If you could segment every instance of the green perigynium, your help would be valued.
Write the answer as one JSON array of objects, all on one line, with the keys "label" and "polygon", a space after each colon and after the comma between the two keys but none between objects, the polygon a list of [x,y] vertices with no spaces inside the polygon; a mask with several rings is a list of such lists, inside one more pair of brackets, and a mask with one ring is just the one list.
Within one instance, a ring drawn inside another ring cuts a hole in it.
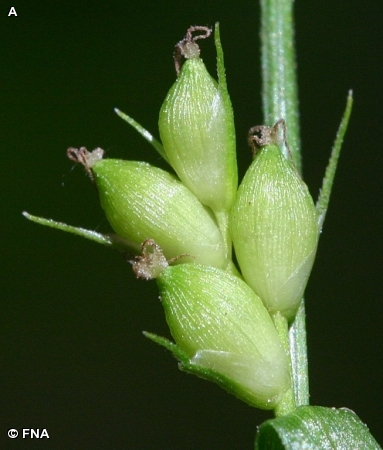
[{"label": "green perigynium", "polygon": [[[211,31],[203,27],[191,27],[186,36],[176,47],[180,53],[186,58],[176,81],[168,93],[160,111],[159,120],[159,130],[164,149],[170,163],[183,183],[191,190],[202,203],[210,207],[214,212],[228,211],[234,199],[237,187],[237,171],[235,147],[235,136],[233,114],[226,88],[214,80],[209,74],[202,60],[199,56],[199,49],[195,41],[209,35]],[[201,35],[193,38],[191,33],[196,30],[202,30],[206,32],[206,36]],[[181,64],[176,59],[177,67]]]},{"label": "green perigynium", "polygon": [[278,142],[278,131],[281,123],[277,123],[274,128],[256,127],[263,136],[257,140],[260,147],[238,190],[238,194],[231,213],[231,231],[236,255],[244,278],[262,300],[271,313],[280,312],[289,320],[293,319],[302,297],[314,261],[319,234],[318,217],[313,201],[307,187],[291,162],[282,155]]},{"label": "green perigynium", "polygon": [[194,261],[222,268],[227,264],[222,236],[211,216],[197,199],[177,178],[165,171],[143,162],[130,161],[113,159],[102,159],[101,149],[97,149],[92,152],[87,152],[84,148],[79,150],[70,149],[74,158],[83,163],[90,172],[96,184],[102,206],[109,222],[116,233],[125,239],[135,244],[138,249],[141,243],[148,238],[154,239],[162,246],[166,258],[172,258],[181,254],[188,254],[185,260]]},{"label": "green perigynium", "polygon": [[[265,409],[274,408],[290,385],[288,360],[270,316],[260,299],[244,281],[219,269],[195,263],[187,263],[174,266],[166,266],[159,247],[154,241],[148,241],[143,244],[143,256],[133,263],[137,275],[146,279],[152,277],[156,278],[170,331],[179,348],[187,355],[191,363],[213,371],[226,377],[231,381],[224,387],[252,405]],[[147,247],[151,247],[152,252],[148,251]]]}]

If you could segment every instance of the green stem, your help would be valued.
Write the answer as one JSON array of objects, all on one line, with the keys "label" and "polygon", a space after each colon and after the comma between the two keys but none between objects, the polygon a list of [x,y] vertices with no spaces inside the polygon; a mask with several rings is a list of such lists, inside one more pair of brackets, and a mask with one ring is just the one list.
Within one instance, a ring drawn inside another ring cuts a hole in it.
[{"label": "green stem", "polygon": [[[297,171],[301,172],[301,162],[298,111],[298,101],[294,41],[293,18],[293,0],[260,0],[261,8],[261,55],[263,84],[262,95],[265,124],[271,126],[281,118],[285,119],[287,126],[287,137]],[[289,331],[292,368],[293,390],[297,406],[309,404],[308,374],[304,300],[301,305],[294,321],[291,326]],[[284,148],[284,154],[288,158],[288,149]]]},{"label": "green stem", "polygon": [[[261,56],[263,85],[262,90],[262,96],[265,125],[272,126],[280,119],[285,119],[287,126],[289,144],[297,170],[301,172],[301,163],[299,129],[298,110],[298,104],[294,42],[293,17],[292,12],[293,0],[261,0]],[[287,149],[284,148],[285,156],[288,157]]]},{"label": "green stem", "polygon": [[303,406],[309,404],[308,364],[306,330],[305,309],[305,302],[302,300],[294,321],[289,330],[290,353],[291,359],[293,383],[294,388],[295,402],[297,406]]},{"label": "green stem", "polygon": [[[273,321],[278,333],[285,351],[289,359],[290,363],[290,370],[291,376],[291,360],[289,339],[289,335],[288,320],[280,313],[278,312],[272,316]],[[285,415],[295,410],[296,408],[295,397],[293,388],[294,384],[292,379],[292,383],[290,388],[288,390],[284,395],[282,399],[275,409],[274,412],[277,417]]]}]

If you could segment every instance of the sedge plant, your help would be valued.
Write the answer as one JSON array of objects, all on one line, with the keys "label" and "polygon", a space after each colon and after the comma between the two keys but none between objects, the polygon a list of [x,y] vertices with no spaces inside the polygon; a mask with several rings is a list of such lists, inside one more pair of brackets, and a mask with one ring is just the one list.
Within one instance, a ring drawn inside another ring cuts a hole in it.
[{"label": "sedge plant", "polygon": [[[255,440],[255,449],[376,449],[380,447],[353,411],[309,405],[305,317],[303,294],[312,268],[329,200],[341,146],[352,108],[352,92],[348,95],[345,111],[336,137],[318,201],[314,202],[301,176],[297,91],[293,37],[292,0],[261,0],[261,27],[264,124],[250,128],[248,140],[254,159],[238,187],[234,115],[227,87],[219,24],[214,26],[214,38],[217,54],[217,80],[208,73],[201,56],[198,40],[210,38],[213,32],[209,27],[192,26],[175,48],[175,80],[166,97],[159,113],[160,142],[132,118],[116,109],[116,113],[138,131],[169,164],[169,171],[163,170],[144,162],[105,158],[103,149],[69,148],[66,153],[70,159],[82,165],[97,189],[101,205],[114,233],[106,235],[23,213],[26,217],[36,222],[76,234],[133,255],[130,261],[137,278],[155,279],[173,341],[149,332],[144,332],[145,336],[170,351],[178,359],[180,369],[215,383],[251,406],[274,411],[275,417],[260,425]],[[234,248],[237,264],[233,259]]]}]

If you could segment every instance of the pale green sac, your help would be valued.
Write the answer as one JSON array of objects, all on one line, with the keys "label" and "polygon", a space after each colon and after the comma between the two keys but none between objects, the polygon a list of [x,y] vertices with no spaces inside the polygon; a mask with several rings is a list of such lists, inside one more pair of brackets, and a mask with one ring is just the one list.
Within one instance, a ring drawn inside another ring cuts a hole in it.
[{"label": "pale green sac", "polygon": [[229,210],[234,199],[238,183],[235,147],[235,136],[233,114],[227,92],[224,93],[217,83],[209,74],[202,60],[198,57],[194,57],[185,61],[179,76],[167,96],[162,106],[159,117],[159,129],[163,146],[170,163],[182,181],[196,196],[202,203],[212,208],[215,212]]},{"label": "pale green sac", "polygon": [[171,333],[178,346],[186,353],[192,363],[214,371],[227,379],[223,387],[249,404],[264,409],[273,409],[279,402],[283,394],[290,387],[290,380],[288,359],[283,349],[278,335],[270,316],[261,301],[246,283],[240,279],[218,269],[197,264],[183,264],[167,267],[157,279],[163,306]]},{"label": "pale green sac", "polygon": [[118,235],[136,244],[138,250],[141,243],[147,239],[154,239],[161,247],[167,259],[175,257],[185,253],[189,255],[184,257],[181,262],[194,261],[218,267],[225,267],[227,263],[222,236],[210,214],[191,192],[175,177],[165,171],[142,162],[129,161],[110,159],[105,159],[95,163],[91,168],[99,193],[101,204],[112,227]]},{"label": "pale green sac", "polygon": [[302,298],[315,257],[319,233],[317,213],[308,189],[290,162],[285,159],[277,145],[268,145],[261,148],[247,172],[238,190],[238,194],[231,213],[231,231],[236,255],[244,278],[272,314],[279,311],[289,320],[293,318]]}]

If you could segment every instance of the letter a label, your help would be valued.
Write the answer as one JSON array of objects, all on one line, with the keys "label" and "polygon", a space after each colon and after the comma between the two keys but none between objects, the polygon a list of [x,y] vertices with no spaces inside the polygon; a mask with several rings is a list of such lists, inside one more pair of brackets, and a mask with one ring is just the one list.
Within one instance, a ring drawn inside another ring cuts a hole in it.
[{"label": "letter a label", "polygon": [[17,11],[16,13],[15,7],[11,7],[8,14],[8,18],[10,16],[17,16]]}]

